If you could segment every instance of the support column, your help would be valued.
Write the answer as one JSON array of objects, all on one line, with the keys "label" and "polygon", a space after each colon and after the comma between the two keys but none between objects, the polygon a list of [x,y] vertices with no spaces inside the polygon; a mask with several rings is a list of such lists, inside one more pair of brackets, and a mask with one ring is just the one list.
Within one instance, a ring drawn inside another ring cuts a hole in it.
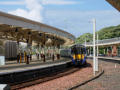
[{"label": "support column", "polygon": [[105,54],[106,51],[104,47],[104,49],[104,56],[106,53]]},{"label": "support column", "polygon": [[54,51],[55,47],[53,45],[52,57],[53,62],[55,58]]},{"label": "support column", "polygon": [[91,46],[90,48],[90,57],[91,55]]},{"label": "support column", "polygon": [[20,63],[20,56],[19,45],[19,41],[17,41],[17,63]]},{"label": "support column", "polygon": [[29,64],[30,62],[30,54],[32,43],[32,36],[30,30],[27,34],[27,45],[26,58],[26,64]]},{"label": "support column", "polygon": [[108,46],[107,48],[107,57],[108,55]]},{"label": "support column", "polygon": [[119,47],[119,45],[117,49],[118,49],[118,56],[120,56],[120,52],[119,49],[120,51]]},{"label": "support column", "polygon": [[112,47],[111,45],[111,56],[113,56],[113,52]]},{"label": "support column", "polygon": [[27,45],[26,58],[26,64],[29,64],[30,59],[29,61],[30,57],[29,59],[30,53],[30,48],[31,46],[29,42],[28,41]]},{"label": "support column", "polygon": [[46,62],[46,57],[45,59],[46,55],[45,48],[46,48],[44,44],[44,50],[43,61]]},{"label": "support column", "polygon": [[95,43],[96,39],[95,38],[96,34],[95,36],[96,28],[96,19],[93,19],[93,70],[94,76],[96,71],[97,73],[98,69],[98,61],[95,60],[97,60],[96,57],[96,41]]},{"label": "support column", "polygon": [[88,57],[90,54],[90,48],[88,48]]},{"label": "support column", "polygon": [[53,40],[52,47],[52,59],[54,62],[55,58],[55,50],[54,52],[55,46],[55,37],[53,37],[52,40]]},{"label": "support column", "polygon": [[112,50],[113,56],[117,56],[117,46],[115,45],[113,45]]},{"label": "support column", "polygon": [[96,63],[96,71],[98,71],[98,56],[99,52],[98,41],[98,32],[97,35],[97,52]]},{"label": "support column", "polygon": [[44,36],[43,39],[44,37],[43,42],[44,53],[43,56],[43,62],[46,62],[46,56],[45,47],[46,49],[45,45],[46,41],[46,36],[44,32]]},{"label": "support column", "polygon": [[60,53],[59,48],[60,50],[60,45],[57,45],[57,60],[61,59],[60,58]]},{"label": "support column", "polygon": [[37,60],[39,60],[39,54],[40,56],[39,49],[39,44],[38,42],[37,48],[36,52],[37,51],[36,53],[37,57]]}]

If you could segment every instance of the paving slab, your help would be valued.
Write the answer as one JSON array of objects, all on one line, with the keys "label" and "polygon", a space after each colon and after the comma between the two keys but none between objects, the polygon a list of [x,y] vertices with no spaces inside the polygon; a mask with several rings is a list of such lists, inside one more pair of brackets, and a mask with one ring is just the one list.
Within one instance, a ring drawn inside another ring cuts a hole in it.
[{"label": "paving slab", "polygon": [[90,82],[89,82],[86,84],[82,86],[77,88],[78,89],[73,89],[76,90],[120,90],[120,64],[118,63],[108,62],[99,60],[99,65],[102,66],[103,70],[104,68],[104,74],[98,78]]}]

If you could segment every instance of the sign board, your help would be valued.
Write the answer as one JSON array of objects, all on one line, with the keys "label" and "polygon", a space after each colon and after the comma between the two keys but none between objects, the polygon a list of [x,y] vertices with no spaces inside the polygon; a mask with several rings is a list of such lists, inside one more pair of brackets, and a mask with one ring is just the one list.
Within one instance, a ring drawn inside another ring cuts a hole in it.
[{"label": "sign board", "polygon": [[108,2],[119,11],[120,11],[120,0],[105,0]]},{"label": "sign board", "polygon": [[0,56],[0,65],[5,65],[5,56]]}]

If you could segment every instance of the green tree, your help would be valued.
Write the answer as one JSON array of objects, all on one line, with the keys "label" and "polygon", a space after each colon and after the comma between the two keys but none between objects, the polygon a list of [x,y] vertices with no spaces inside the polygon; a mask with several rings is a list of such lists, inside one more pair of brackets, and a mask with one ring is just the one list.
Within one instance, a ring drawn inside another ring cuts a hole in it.
[{"label": "green tree", "polygon": [[88,42],[92,41],[92,34],[90,33],[86,33],[77,38],[75,42],[77,43],[81,43],[81,44],[85,42],[85,38],[87,43]]},{"label": "green tree", "polygon": [[[102,29],[95,33],[98,33],[99,36],[99,40],[108,39],[113,38],[120,37],[120,25],[116,26],[107,27]],[[92,40],[92,36],[94,35],[90,33],[86,33],[80,36],[76,39],[76,43],[81,43],[81,44],[85,42],[85,37],[87,42],[93,41]]]}]

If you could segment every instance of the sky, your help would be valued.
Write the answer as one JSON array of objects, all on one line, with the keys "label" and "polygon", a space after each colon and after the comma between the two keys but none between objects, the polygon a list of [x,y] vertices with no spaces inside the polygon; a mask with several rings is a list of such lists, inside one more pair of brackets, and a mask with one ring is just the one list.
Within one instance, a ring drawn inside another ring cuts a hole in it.
[{"label": "sky", "polygon": [[96,21],[96,29],[97,31],[105,27],[111,26],[115,26],[120,24],[120,12],[119,12],[107,2],[104,0],[0,0],[0,11],[6,12],[12,14],[19,16],[20,16],[36,21],[53,26],[59,28],[68,32],[72,34],[76,37],[77,37],[85,33],[92,33],[93,28],[92,21],[95,17]]}]

